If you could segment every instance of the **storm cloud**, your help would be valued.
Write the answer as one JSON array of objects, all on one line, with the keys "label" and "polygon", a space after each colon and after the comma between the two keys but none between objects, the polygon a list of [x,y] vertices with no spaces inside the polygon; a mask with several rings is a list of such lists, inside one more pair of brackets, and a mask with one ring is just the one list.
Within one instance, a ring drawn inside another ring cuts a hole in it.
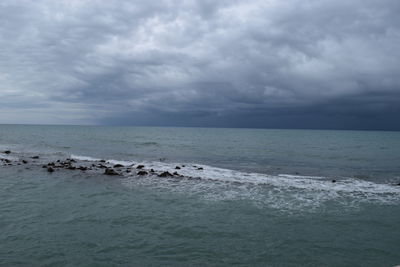
[{"label": "storm cloud", "polygon": [[176,1],[80,0],[58,1],[2,0],[0,6],[0,123],[84,124],[249,127],[361,129],[400,129],[400,0],[264,0]]}]

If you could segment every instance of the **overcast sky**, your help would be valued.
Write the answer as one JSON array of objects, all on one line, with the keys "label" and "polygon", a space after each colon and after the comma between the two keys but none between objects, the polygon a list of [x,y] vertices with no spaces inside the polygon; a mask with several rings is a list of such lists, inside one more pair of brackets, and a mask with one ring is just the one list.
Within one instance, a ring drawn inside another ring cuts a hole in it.
[{"label": "overcast sky", "polygon": [[232,0],[166,1],[102,0],[0,0],[0,123],[142,125],[236,127],[360,129],[400,129],[400,0]]}]

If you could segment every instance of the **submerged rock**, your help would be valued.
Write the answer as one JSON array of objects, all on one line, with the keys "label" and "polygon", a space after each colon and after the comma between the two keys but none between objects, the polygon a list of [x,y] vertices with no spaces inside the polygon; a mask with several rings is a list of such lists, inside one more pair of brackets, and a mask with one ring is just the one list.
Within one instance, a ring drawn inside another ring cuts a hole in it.
[{"label": "submerged rock", "polygon": [[48,167],[47,170],[50,174],[51,173],[55,171],[54,170],[52,167]]},{"label": "submerged rock", "polygon": [[6,154],[10,154],[12,152],[8,150],[7,150],[2,153]]},{"label": "submerged rock", "polygon": [[112,167],[116,168],[120,168],[125,166],[121,164],[120,164],[116,164]]},{"label": "submerged rock", "polygon": [[158,177],[172,177],[173,175],[167,171],[164,172],[158,175]]},{"label": "submerged rock", "polygon": [[39,159],[39,156],[33,156],[30,158],[35,159]]},{"label": "submerged rock", "polygon": [[336,180],[334,179],[333,178],[332,183],[336,183]]},{"label": "submerged rock", "polygon": [[108,168],[106,168],[104,174],[109,175],[119,175],[119,173],[117,173],[114,169]]},{"label": "submerged rock", "polygon": [[140,169],[141,169],[145,167],[144,165],[139,165],[135,168]]},{"label": "submerged rock", "polygon": [[22,160],[22,163],[27,164],[28,162],[26,160]]},{"label": "submerged rock", "polygon": [[181,167],[177,166],[176,165],[175,169],[181,169]]},{"label": "submerged rock", "polygon": [[146,175],[149,173],[145,171],[140,171],[136,173],[138,174],[136,175]]},{"label": "submerged rock", "polygon": [[201,167],[197,168],[197,170],[204,170],[202,169],[204,168]]}]

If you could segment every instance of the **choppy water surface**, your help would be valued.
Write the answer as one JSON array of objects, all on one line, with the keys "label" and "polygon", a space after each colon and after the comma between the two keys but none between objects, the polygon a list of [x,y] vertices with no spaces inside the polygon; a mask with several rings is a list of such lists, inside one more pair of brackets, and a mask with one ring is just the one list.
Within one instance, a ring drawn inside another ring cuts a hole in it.
[{"label": "choppy water surface", "polygon": [[[19,126],[1,125],[0,130],[0,151],[11,150],[10,154],[0,153],[0,244],[0,265],[83,265],[87,266],[200,265],[220,266],[233,264],[267,266],[391,266],[400,263],[398,251],[400,240],[398,228],[400,221],[400,157],[400,132],[388,132],[225,129],[53,126]],[[58,168],[52,173],[41,167],[51,162],[73,159],[76,166],[87,166],[92,168],[84,171]],[[93,167],[102,164],[112,167],[117,163],[125,166],[116,169],[121,175],[108,177],[101,168]],[[137,165],[143,165],[147,175],[137,176]],[[171,177],[158,177],[164,171],[180,173]]]}]

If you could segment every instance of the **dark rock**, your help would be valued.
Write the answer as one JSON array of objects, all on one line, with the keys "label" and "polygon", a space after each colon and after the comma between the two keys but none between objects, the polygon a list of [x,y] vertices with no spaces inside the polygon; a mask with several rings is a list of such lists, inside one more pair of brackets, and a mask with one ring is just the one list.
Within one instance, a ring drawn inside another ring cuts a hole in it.
[{"label": "dark rock", "polygon": [[139,165],[135,168],[140,169],[141,169],[145,167],[144,165]]},{"label": "dark rock", "polygon": [[30,157],[33,159],[39,159],[39,156],[32,156],[34,157]]},{"label": "dark rock", "polygon": [[112,167],[117,168],[121,168],[125,166],[121,164],[120,164],[116,164]]},{"label": "dark rock", "polygon": [[117,173],[114,169],[108,168],[106,168],[104,174],[109,175],[119,175],[119,173]]},{"label": "dark rock", "polygon": [[88,168],[84,166],[80,166],[76,169],[82,170],[80,171],[84,171],[88,170]]},{"label": "dark rock", "polygon": [[99,162],[105,163],[106,161],[107,160],[101,159]]},{"label": "dark rock", "polygon": [[172,174],[167,171],[165,172],[164,172],[158,175],[158,177],[169,177],[174,176]]},{"label": "dark rock", "polygon": [[334,179],[333,178],[332,183],[336,183],[336,180]]},{"label": "dark rock", "polygon": [[140,171],[136,173],[138,174],[136,175],[146,175],[149,173],[145,171]]},{"label": "dark rock", "polygon": [[9,163],[11,163],[11,160],[7,159],[4,159],[4,162]]},{"label": "dark rock", "polygon": [[70,170],[74,170],[77,168],[75,166],[69,165],[71,166],[67,166],[66,169]]},{"label": "dark rock", "polygon": [[97,167],[102,168],[106,168],[108,167],[102,164],[98,164]]},{"label": "dark rock", "polygon": [[22,160],[23,165],[24,164],[25,164],[29,163],[25,160]]},{"label": "dark rock", "polygon": [[150,172],[153,173],[155,172],[154,169],[151,169]]},{"label": "dark rock", "polygon": [[43,165],[42,168],[47,168],[47,166],[45,165]]},{"label": "dark rock", "polygon": [[182,167],[185,167],[185,165],[182,165]]},{"label": "dark rock", "polygon": [[51,162],[46,165],[50,166],[55,166],[55,163],[53,162]]},{"label": "dark rock", "polygon": [[52,167],[48,167],[47,170],[50,174],[51,173],[55,171],[54,170]]},{"label": "dark rock", "polygon": [[77,163],[76,162],[76,160],[72,159],[67,159],[71,162]]},{"label": "dark rock", "polygon": [[173,175],[179,176],[178,172],[174,171],[176,172],[173,172]]},{"label": "dark rock", "polygon": [[197,170],[204,170],[202,169],[204,168],[201,167],[197,168]]},{"label": "dark rock", "polygon": [[397,186],[400,186],[400,183],[398,183]]},{"label": "dark rock", "polygon": [[8,150],[7,150],[2,153],[9,154],[12,152]]},{"label": "dark rock", "polygon": [[176,165],[175,169],[181,169],[181,167],[177,166]]}]

